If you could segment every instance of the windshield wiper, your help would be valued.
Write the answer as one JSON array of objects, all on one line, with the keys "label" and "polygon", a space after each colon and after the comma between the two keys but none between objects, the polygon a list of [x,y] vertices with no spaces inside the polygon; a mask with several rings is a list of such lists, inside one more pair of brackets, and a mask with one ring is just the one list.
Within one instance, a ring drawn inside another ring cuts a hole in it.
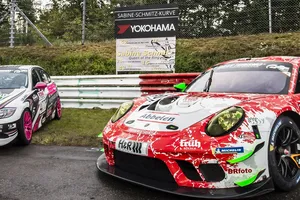
[{"label": "windshield wiper", "polygon": [[204,92],[209,92],[212,82],[212,77],[214,72],[213,68],[210,73],[210,76],[206,84],[206,86],[203,91]]}]

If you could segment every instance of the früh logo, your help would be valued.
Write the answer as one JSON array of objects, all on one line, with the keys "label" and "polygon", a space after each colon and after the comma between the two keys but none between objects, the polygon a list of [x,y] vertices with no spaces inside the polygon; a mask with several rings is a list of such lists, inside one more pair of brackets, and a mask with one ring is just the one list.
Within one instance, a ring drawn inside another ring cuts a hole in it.
[{"label": "fr\u00fch logo", "polygon": [[182,139],[184,140],[180,140],[180,147],[195,147],[199,148],[201,147],[201,143],[197,140],[186,140]]}]

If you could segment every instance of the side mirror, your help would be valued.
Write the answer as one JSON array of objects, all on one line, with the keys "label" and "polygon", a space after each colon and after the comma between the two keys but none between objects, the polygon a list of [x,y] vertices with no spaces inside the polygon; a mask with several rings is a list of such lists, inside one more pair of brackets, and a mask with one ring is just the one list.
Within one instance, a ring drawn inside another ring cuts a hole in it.
[{"label": "side mirror", "polygon": [[177,92],[184,92],[187,87],[187,84],[183,82],[178,84],[177,84],[173,86],[175,88]]},{"label": "side mirror", "polygon": [[34,87],[34,89],[38,89],[43,90],[47,87],[47,84],[43,82],[38,82]]}]

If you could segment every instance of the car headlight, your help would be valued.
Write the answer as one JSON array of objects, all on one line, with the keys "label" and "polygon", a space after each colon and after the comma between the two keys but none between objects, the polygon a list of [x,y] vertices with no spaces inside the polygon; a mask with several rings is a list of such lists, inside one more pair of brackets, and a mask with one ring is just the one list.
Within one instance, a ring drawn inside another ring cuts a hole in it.
[{"label": "car headlight", "polygon": [[232,107],[230,108],[225,110],[221,112],[212,118],[208,125],[206,129],[206,133],[209,135],[214,137],[221,136],[232,131],[235,128],[243,121],[244,117],[244,111],[242,108],[238,107]]},{"label": "car headlight", "polygon": [[132,108],[133,104],[133,102],[131,101],[127,102],[126,102],[121,105],[112,117],[111,120],[113,123],[120,119],[121,118]]},{"label": "car headlight", "polygon": [[16,110],[16,108],[3,108],[1,109],[0,110],[0,119],[11,117],[15,112]]}]

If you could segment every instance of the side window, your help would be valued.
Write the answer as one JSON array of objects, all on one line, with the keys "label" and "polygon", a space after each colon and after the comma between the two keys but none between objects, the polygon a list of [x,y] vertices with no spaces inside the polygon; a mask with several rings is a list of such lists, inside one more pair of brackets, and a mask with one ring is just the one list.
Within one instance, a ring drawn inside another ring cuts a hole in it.
[{"label": "side window", "polygon": [[42,69],[38,68],[37,70],[43,82],[47,83],[47,84],[51,82],[50,76]]},{"label": "side window", "polygon": [[33,87],[39,82],[40,82],[39,76],[38,75],[35,69],[33,69],[32,72],[32,87]]},{"label": "side window", "polygon": [[295,93],[298,94],[300,93],[300,69],[299,69],[297,82],[296,86],[296,90]]}]

